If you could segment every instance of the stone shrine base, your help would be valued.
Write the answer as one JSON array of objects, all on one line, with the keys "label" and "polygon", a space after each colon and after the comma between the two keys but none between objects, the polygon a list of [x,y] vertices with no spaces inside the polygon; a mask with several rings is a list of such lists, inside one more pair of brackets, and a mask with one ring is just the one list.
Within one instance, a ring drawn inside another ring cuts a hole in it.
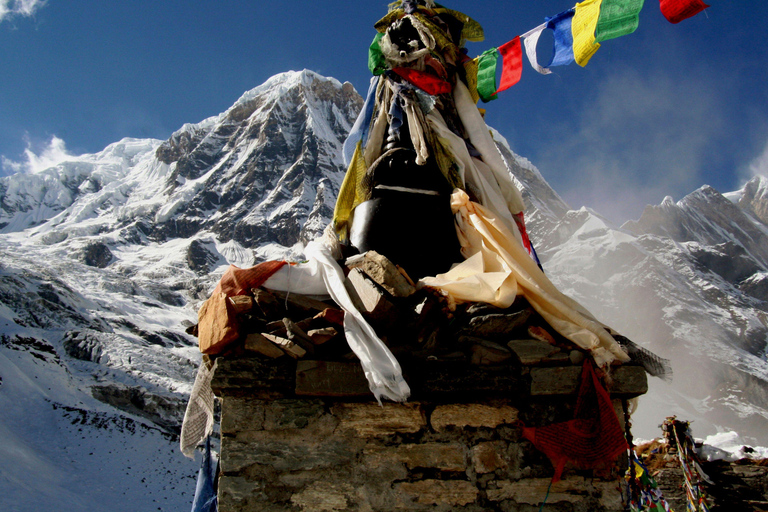
[{"label": "stone shrine base", "polygon": [[[403,368],[414,393],[410,402],[404,404],[385,402],[381,407],[370,395],[358,363],[236,357],[220,357],[214,374],[213,390],[221,400],[221,473],[219,481],[219,511],[224,512],[310,511],[388,511],[395,510],[536,512],[546,497],[545,511],[623,511],[620,489],[623,463],[598,471],[585,471],[567,467],[562,480],[548,489],[554,470],[549,460],[522,437],[518,419],[533,427],[572,419],[580,368],[571,366],[533,367],[511,372],[509,368],[471,367],[426,361],[414,368]],[[613,368],[610,393],[623,428],[623,400],[645,393],[647,386],[644,370],[636,365]]]}]

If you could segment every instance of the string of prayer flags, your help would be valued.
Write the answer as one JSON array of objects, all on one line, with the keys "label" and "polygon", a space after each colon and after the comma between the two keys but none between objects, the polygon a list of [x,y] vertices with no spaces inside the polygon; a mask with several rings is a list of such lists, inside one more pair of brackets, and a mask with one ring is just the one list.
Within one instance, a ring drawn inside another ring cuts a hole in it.
[{"label": "string of prayer flags", "polygon": [[585,0],[575,5],[575,14],[572,21],[573,45],[573,51],[575,60],[578,65],[584,67],[600,47],[600,43],[596,42],[595,33],[600,14],[602,0]]},{"label": "string of prayer flags", "polygon": [[710,6],[701,0],[660,0],[660,4],[661,12],[669,22],[676,24],[699,13]]},{"label": "string of prayer flags", "polygon": [[551,72],[548,68],[542,67],[538,62],[536,51],[539,39],[544,29],[547,29],[547,22],[529,31],[521,36],[523,38],[525,47],[526,54],[531,65],[536,71],[542,74],[550,74]]},{"label": "string of prayer flags", "polygon": [[554,30],[554,46],[553,55],[546,67],[566,65],[574,62],[572,24],[572,20],[576,10],[572,8],[547,19],[547,28]]},{"label": "string of prayer flags", "polygon": [[518,36],[498,48],[499,53],[502,57],[503,63],[500,87],[495,92],[501,92],[516,84],[520,80],[522,72],[522,50],[520,36]]},{"label": "string of prayer flags", "polygon": [[635,31],[639,24],[639,14],[643,6],[644,0],[602,0],[599,17],[595,32],[595,39],[597,43],[629,34]]},{"label": "string of prayer flags", "polygon": [[[584,0],[571,8],[552,17],[546,17],[544,23],[499,47],[488,50],[472,62],[477,68],[477,93],[484,103],[498,98],[496,94],[514,85],[520,80],[522,72],[522,41],[524,41],[526,55],[532,67],[540,74],[551,74],[550,67],[566,65],[575,62],[584,67],[600,47],[602,42],[632,33],[639,27],[639,15],[645,0]],[[673,24],[693,16],[710,6],[702,0],[659,0],[662,13]],[[553,53],[549,63],[543,66],[538,63],[537,48],[540,37],[545,29],[552,29],[554,44]],[[378,70],[377,61],[378,39],[371,44],[369,66],[374,74]],[[503,62],[500,87],[496,86],[497,61],[501,55]]]}]

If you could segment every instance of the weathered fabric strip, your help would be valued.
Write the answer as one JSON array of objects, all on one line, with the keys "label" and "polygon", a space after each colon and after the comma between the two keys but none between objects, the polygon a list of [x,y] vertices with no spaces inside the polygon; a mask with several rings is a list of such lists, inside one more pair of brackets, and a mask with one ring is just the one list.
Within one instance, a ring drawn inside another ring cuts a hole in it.
[{"label": "weathered fabric strip", "polygon": [[555,66],[567,65],[574,62],[572,24],[573,17],[575,13],[575,9],[571,8],[547,19],[547,28],[554,30],[554,46],[553,55],[550,61],[546,66],[547,68]]},{"label": "weathered fabric strip", "polygon": [[575,5],[575,14],[572,21],[573,45],[573,49],[575,61],[582,67],[586,66],[590,59],[600,47],[600,44],[595,41],[595,32],[597,23],[599,18],[601,5],[603,0],[586,0]]},{"label": "weathered fabric strip", "polygon": [[607,40],[626,35],[635,31],[639,24],[639,14],[644,4],[644,0],[603,0],[597,25],[596,27],[595,38],[598,43]]},{"label": "weathered fabric strip", "polygon": [[496,91],[496,72],[497,62],[499,55],[497,48],[491,48],[483,53],[479,58],[478,65],[478,91],[480,98],[483,102],[488,102],[497,98]]},{"label": "weathered fabric strip", "polygon": [[538,42],[543,30],[547,28],[547,24],[546,22],[541,25],[529,31],[521,36],[523,38],[525,47],[526,54],[531,65],[536,71],[542,74],[551,74],[550,70],[538,64],[537,53],[536,53]]},{"label": "weathered fabric strip", "polygon": [[499,47],[498,50],[503,60],[503,64],[500,85],[496,93],[501,92],[515,85],[520,80],[522,72],[522,49],[520,37],[519,35],[512,40]]},{"label": "weathered fabric strip", "polygon": [[701,0],[660,0],[660,4],[661,12],[669,22],[676,24],[686,19],[694,16],[710,6]]}]

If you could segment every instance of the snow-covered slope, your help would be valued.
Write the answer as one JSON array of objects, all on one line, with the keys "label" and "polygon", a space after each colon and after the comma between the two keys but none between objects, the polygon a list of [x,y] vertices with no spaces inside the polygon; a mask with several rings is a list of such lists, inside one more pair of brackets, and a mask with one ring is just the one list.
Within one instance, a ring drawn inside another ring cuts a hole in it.
[{"label": "snow-covered slope", "polygon": [[[305,71],[281,74],[242,96],[228,111],[194,125],[185,125],[167,141],[125,139],[96,154],[79,156],[36,175],[18,175],[0,179],[0,401],[3,406],[0,428],[8,441],[0,471],[0,502],[5,510],[35,511],[53,509],[57,499],[72,499],[66,510],[182,510],[190,505],[197,465],[179,455],[176,437],[200,357],[195,341],[184,329],[196,321],[196,311],[228,263],[249,267],[258,259],[287,256],[296,244],[315,237],[328,224],[343,175],[340,146],[362,103],[352,86]],[[143,497],[125,501],[125,495]]]},{"label": "snow-covered slope", "polygon": [[[179,510],[189,507],[196,464],[180,457],[174,439],[200,357],[193,339],[184,333],[228,262],[245,267],[259,260],[288,257],[327,226],[343,175],[340,146],[363,101],[350,85],[306,71],[280,74],[242,96],[227,112],[179,129],[166,141],[125,139],[96,154],[76,157],[40,174],[0,177],[0,427],[9,443],[1,450],[6,463],[0,471],[0,504],[13,511],[52,509],[57,496],[72,500],[67,510],[126,510]],[[526,220],[549,277],[565,292],[583,303],[607,324],[673,362],[676,379],[670,384],[651,378],[652,391],[642,402],[635,420],[636,436],[653,437],[663,416],[674,413],[693,420],[697,436],[733,429],[768,444],[768,365],[765,360],[768,326],[768,259],[766,179],[757,177],[739,191],[724,196],[707,186],[676,203],[670,200],[647,210],[640,219],[619,228],[589,209],[571,210],[530,162],[514,154],[498,133],[499,148],[527,202]],[[139,502],[125,502],[122,492],[141,497]]]}]

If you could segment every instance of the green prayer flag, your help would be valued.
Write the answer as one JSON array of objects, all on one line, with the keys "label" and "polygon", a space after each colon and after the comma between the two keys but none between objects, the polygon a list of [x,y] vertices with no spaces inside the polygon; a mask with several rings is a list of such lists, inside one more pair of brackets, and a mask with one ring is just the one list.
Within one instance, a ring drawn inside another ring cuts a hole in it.
[{"label": "green prayer flag", "polygon": [[603,0],[598,21],[595,32],[595,39],[597,43],[607,40],[629,34],[635,31],[639,24],[639,13],[643,6],[644,0]]},{"label": "green prayer flag", "polygon": [[380,48],[379,42],[383,35],[382,33],[377,33],[372,42],[369,48],[368,59],[368,65],[369,69],[373,75],[381,75],[387,68],[387,64]]},{"label": "green prayer flag", "polygon": [[488,102],[497,99],[496,70],[499,54],[497,48],[491,48],[483,53],[479,58],[478,67],[478,81],[477,90],[479,95],[483,102]]}]

